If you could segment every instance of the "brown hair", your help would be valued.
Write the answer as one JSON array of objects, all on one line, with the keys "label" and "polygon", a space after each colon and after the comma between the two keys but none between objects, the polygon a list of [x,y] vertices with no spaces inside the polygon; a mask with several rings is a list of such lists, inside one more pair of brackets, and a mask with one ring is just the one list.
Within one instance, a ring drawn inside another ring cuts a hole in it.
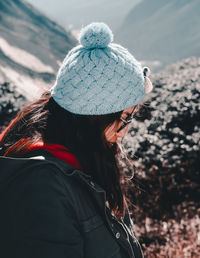
[{"label": "brown hair", "polygon": [[[31,144],[39,140],[41,140],[47,144],[53,143],[62,145],[66,147],[75,155],[79,162],[85,173],[90,174],[94,179],[106,192],[106,196],[111,209],[118,218],[124,216],[126,203],[126,191],[122,184],[125,178],[119,167],[119,164],[117,160],[117,148],[120,149],[118,143],[112,144],[107,141],[104,133],[105,129],[115,121],[120,121],[120,117],[123,111],[104,115],[81,115],[72,113],[59,106],[50,95],[50,91],[45,91],[39,99],[27,105],[17,114],[16,118],[12,121],[4,132],[0,141],[0,146],[3,150],[4,156],[15,157],[19,157],[24,155]],[[130,160],[126,157],[128,164],[131,165]]]}]

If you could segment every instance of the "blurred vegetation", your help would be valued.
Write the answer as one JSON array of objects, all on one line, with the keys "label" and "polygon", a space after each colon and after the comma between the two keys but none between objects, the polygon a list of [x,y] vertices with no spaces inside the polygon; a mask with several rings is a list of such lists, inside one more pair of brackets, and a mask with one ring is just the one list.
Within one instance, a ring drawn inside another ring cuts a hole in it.
[{"label": "blurred vegetation", "polygon": [[137,114],[124,144],[126,151],[131,157],[136,168],[135,176],[133,180],[135,186],[130,193],[134,205],[131,209],[135,228],[136,235],[141,243],[146,257],[200,257],[200,176],[200,100],[200,58],[190,58],[171,66],[161,73],[155,74],[152,78],[154,89],[149,98]]}]

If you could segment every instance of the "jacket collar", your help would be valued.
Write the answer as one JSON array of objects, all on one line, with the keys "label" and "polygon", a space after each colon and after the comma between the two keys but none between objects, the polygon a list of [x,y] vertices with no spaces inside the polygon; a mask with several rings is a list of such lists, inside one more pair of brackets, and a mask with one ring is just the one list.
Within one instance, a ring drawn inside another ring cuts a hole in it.
[{"label": "jacket collar", "polygon": [[60,168],[61,171],[67,176],[72,176],[77,178],[83,181],[93,190],[100,193],[101,192],[105,192],[105,190],[95,182],[94,181],[91,175],[89,175],[80,170],[75,168],[70,164],[66,162],[59,159],[48,152],[44,150],[40,149],[39,149],[28,152],[24,157],[26,159],[38,159],[43,160],[54,163],[54,165],[55,165]]},{"label": "jacket collar", "polygon": [[91,193],[91,195],[94,199],[96,204],[100,207],[100,211],[105,218],[106,214],[106,193],[104,189],[94,181],[91,175],[89,175],[78,169],[75,169],[72,165],[57,158],[48,152],[43,150],[37,149],[39,150],[34,150],[26,154],[26,157],[30,159],[42,159],[47,161],[51,163],[51,162],[59,168],[62,173],[66,176],[71,176],[83,182],[88,188]]},{"label": "jacket collar", "polygon": [[94,198],[95,202],[100,208],[100,211],[104,217],[105,216],[106,206],[106,193],[104,189],[93,180],[92,176],[87,174],[82,171],[75,168],[72,165],[57,158],[48,152],[43,150],[38,149],[28,152],[24,156],[19,158],[5,157],[0,156],[0,168],[7,168],[2,170],[0,174],[0,193],[3,192],[13,179],[22,173],[24,165],[30,164],[30,165],[34,164],[36,160],[42,164],[44,162],[51,163],[57,167],[58,167],[61,172],[66,176],[74,177],[84,183],[89,191],[91,192],[91,197]]}]

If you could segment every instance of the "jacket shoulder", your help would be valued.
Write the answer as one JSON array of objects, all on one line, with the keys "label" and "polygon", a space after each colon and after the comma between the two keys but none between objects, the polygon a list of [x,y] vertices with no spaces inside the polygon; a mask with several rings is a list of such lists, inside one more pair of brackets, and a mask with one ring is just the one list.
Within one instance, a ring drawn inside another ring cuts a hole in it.
[{"label": "jacket shoulder", "polygon": [[[1,203],[2,211],[0,215],[0,223],[1,231],[0,236],[2,237],[3,245],[7,251],[8,257],[53,257],[72,257],[82,257],[82,239],[79,226],[70,193],[64,184],[61,176],[60,169],[51,163],[36,159],[34,162],[29,161],[21,167],[21,173],[16,177],[11,179],[6,189],[1,197]],[[12,246],[11,250],[8,246]],[[12,239],[9,238],[12,234]]]},{"label": "jacket shoulder", "polygon": [[55,158],[47,155],[43,153],[39,153],[39,155],[31,155],[28,157],[17,158],[5,157],[0,156],[0,165],[1,169],[0,178],[0,197],[6,194],[13,192],[12,189],[15,189],[16,193],[25,186],[29,185],[36,188],[38,191],[40,187],[50,187],[60,189],[63,193],[63,195],[65,191],[66,198],[70,196],[69,189],[73,185],[72,181],[74,181],[71,176],[66,175],[73,175],[76,169],[69,164],[62,162]]}]

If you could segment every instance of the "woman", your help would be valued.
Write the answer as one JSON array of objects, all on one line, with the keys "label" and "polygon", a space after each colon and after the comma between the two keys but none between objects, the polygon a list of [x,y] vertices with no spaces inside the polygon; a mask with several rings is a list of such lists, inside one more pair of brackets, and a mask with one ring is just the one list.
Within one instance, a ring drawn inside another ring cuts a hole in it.
[{"label": "woman", "polygon": [[65,258],[69,257],[76,258],[114,258],[143,257],[141,248],[133,233],[133,227],[128,208],[128,199],[124,182],[128,180],[127,176],[120,171],[117,156],[120,152],[120,146],[117,142],[119,138],[123,138],[128,129],[128,125],[133,117],[145,95],[151,91],[152,85],[147,76],[148,68],[143,69],[138,61],[122,46],[112,43],[113,35],[109,27],[104,23],[92,23],[82,29],[79,38],[80,44],[71,50],[66,56],[59,70],[55,84],[49,91],[44,92],[40,98],[22,109],[17,116],[3,132],[0,139],[1,154],[0,161],[0,190],[1,196],[0,231],[1,241],[0,256],[6,258],[16,257],[25,258]]}]

